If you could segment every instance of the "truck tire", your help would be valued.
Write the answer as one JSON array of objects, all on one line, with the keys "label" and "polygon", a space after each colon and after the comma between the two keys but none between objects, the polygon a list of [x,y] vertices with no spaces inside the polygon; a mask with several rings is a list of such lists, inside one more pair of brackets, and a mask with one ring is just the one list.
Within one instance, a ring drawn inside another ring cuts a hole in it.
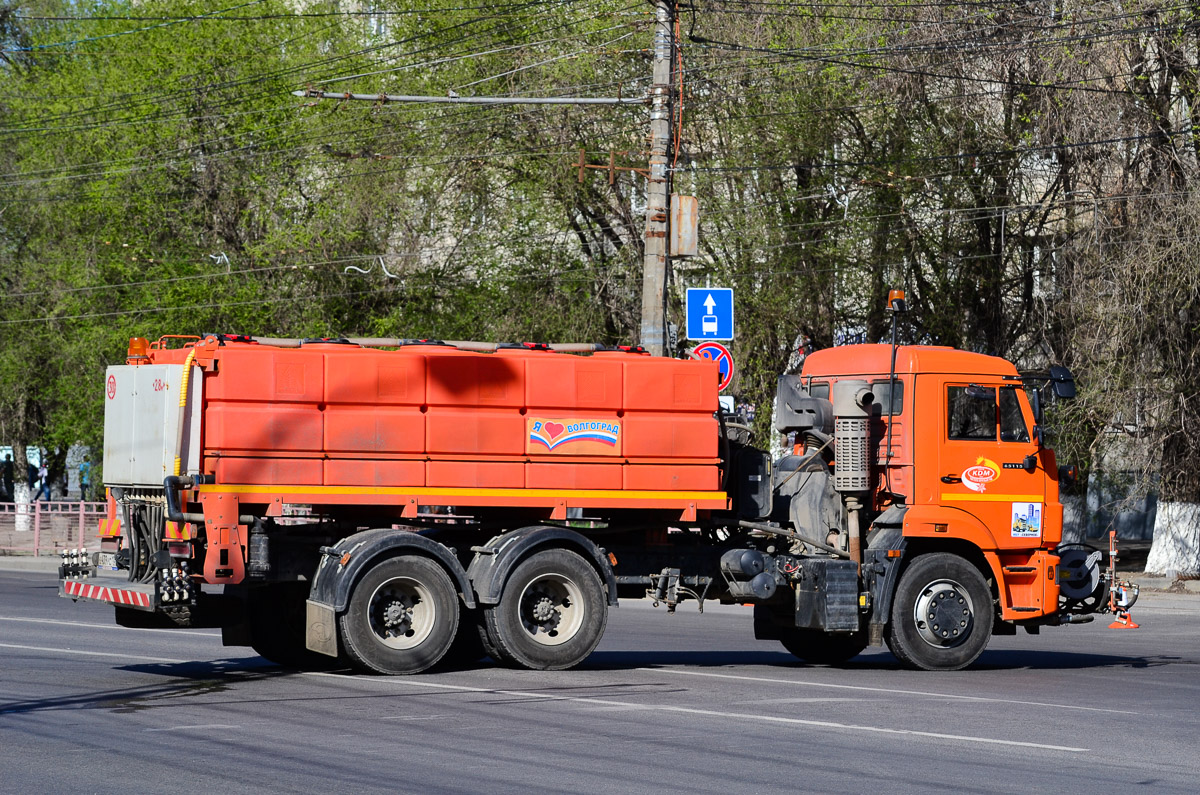
[{"label": "truck tire", "polygon": [[897,588],[885,637],[891,652],[907,667],[924,670],[949,671],[965,668],[980,656],[990,639],[994,618],[994,606],[988,586],[979,570],[960,556],[948,553],[930,553],[916,558],[903,573]]},{"label": "truck tire", "polygon": [[550,549],[534,554],[518,565],[506,581],[499,604],[483,609],[485,646],[492,657],[507,665],[536,670],[561,670],[573,667],[588,657],[600,641],[607,622],[607,606],[600,578],[594,568],[576,553],[563,549]]},{"label": "truck tire", "polygon": [[831,665],[836,665],[846,662],[861,653],[868,645],[866,634],[861,632],[848,635],[833,635],[817,629],[782,628],[780,642],[793,655],[809,663]]},{"label": "truck tire", "polygon": [[306,670],[322,670],[334,667],[339,663],[337,659],[307,649],[305,639],[306,601],[309,591],[309,582],[281,582],[248,588],[245,593],[247,626],[250,645],[259,656],[281,666]]},{"label": "truck tire", "polygon": [[459,622],[458,597],[450,577],[436,562],[422,556],[406,555],[386,559],[370,568],[354,586],[346,611],[338,617],[339,633],[346,656],[355,667],[366,672],[384,674],[413,674],[427,669],[443,658],[454,640]]},{"label": "truck tire", "polygon": [[489,655],[485,647],[480,625],[481,619],[477,610],[470,610],[462,609],[460,615],[460,622],[454,639],[448,651],[439,663],[439,667],[450,668],[468,667]]}]

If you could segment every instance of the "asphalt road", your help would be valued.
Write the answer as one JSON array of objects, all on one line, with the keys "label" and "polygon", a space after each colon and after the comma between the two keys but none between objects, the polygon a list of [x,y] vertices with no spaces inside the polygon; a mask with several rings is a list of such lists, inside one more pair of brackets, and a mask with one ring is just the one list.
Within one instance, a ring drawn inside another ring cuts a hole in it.
[{"label": "asphalt road", "polygon": [[215,631],[124,630],[113,625],[109,608],[58,599],[52,574],[0,572],[0,780],[5,791],[198,792],[350,791],[531,793],[554,792],[943,792],[1114,791],[1196,792],[1200,772],[1200,597],[1145,593],[1134,611],[1142,630],[1108,630],[1103,622],[996,639],[973,669],[946,675],[904,671],[885,650],[870,649],[843,669],[801,665],[774,643],[755,641],[745,608],[711,606],[702,617],[691,602],[672,617],[641,602],[612,610],[605,640],[583,667],[567,672],[512,671],[486,663],[467,669],[399,678],[285,671],[240,648],[223,648]]}]

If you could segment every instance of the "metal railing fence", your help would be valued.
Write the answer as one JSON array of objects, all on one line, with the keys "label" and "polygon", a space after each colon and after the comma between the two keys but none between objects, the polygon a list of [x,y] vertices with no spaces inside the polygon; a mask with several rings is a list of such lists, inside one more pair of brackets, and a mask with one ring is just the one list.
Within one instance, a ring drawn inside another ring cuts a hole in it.
[{"label": "metal railing fence", "polygon": [[55,501],[37,500],[29,503],[0,502],[0,555],[20,555],[31,556],[56,555],[60,550],[85,548],[93,551],[99,549],[98,520],[105,517],[105,502]]}]

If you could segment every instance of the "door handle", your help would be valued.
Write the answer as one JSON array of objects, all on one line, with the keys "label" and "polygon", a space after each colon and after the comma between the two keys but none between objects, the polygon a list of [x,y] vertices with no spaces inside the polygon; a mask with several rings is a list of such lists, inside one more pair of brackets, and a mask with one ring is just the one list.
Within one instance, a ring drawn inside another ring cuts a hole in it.
[{"label": "door handle", "polygon": [[955,475],[946,475],[941,477],[941,482],[948,484],[954,484],[962,482],[962,477]]}]

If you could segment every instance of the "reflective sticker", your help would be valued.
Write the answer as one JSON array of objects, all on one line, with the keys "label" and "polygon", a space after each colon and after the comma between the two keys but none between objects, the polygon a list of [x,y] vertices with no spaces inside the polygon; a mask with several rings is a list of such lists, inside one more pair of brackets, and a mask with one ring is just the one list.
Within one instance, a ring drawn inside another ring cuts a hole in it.
[{"label": "reflective sticker", "polygon": [[1012,514],[1011,533],[1012,537],[1035,538],[1040,538],[1042,534],[1042,504],[1030,502],[1013,502],[1012,507]]}]

